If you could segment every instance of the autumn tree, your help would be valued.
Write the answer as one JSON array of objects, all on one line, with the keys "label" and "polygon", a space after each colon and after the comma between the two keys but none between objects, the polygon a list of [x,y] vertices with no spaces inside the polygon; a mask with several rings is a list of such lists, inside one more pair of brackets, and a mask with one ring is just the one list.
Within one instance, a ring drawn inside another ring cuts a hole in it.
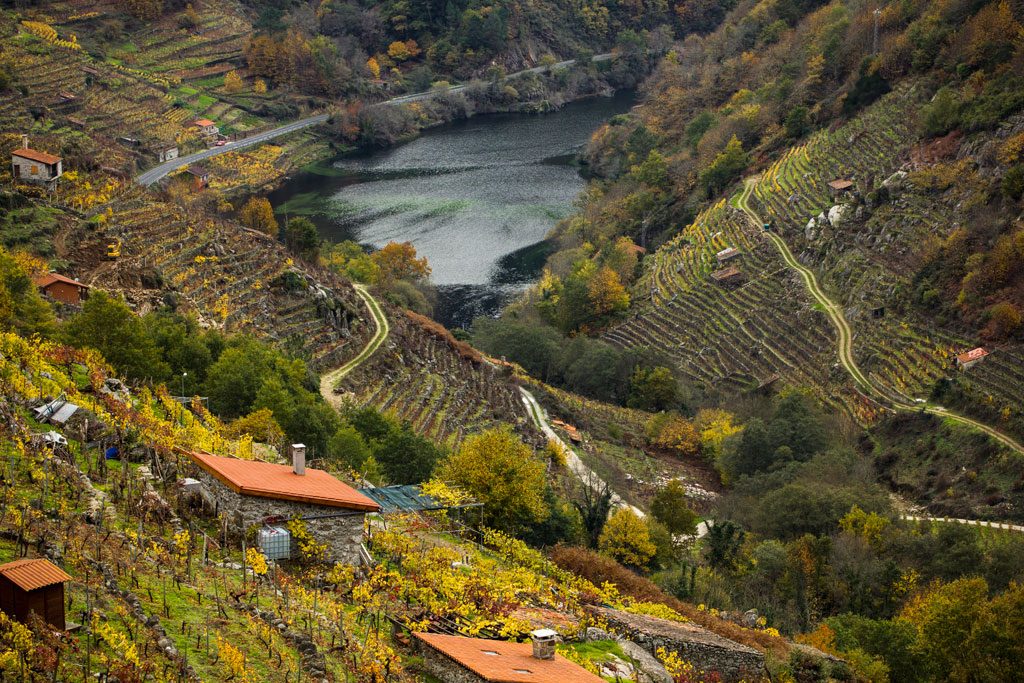
[{"label": "autumn tree", "polygon": [[367,68],[370,72],[372,76],[375,80],[379,80],[381,73],[381,67],[379,63],[375,57],[370,57],[366,63]]},{"label": "autumn tree", "polygon": [[647,566],[657,549],[651,539],[647,524],[629,508],[621,507],[609,518],[600,535],[598,546],[602,553],[631,568],[641,569]]},{"label": "autumn tree", "polygon": [[135,18],[146,20],[153,20],[158,18],[162,15],[164,7],[163,0],[123,0],[123,6],[125,10]]},{"label": "autumn tree", "polygon": [[36,334],[43,336],[51,336],[57,331],[56,323],[52,309],[42,298],[28,273],[17,257],[0,246],[0,330],[13,330],[24,336]]},{"label": "autumn tree", "polygon": [[256,94],[266,94],[268,89],[265,80],[261,78],[257,78],[254,82],[253,87],[253,92]]},{"label": "autumn tree", "polygon": [[279,228],[272,206],[266,197],[252,197],[243,206],[240,213],[240,220],[246,226],[274,237],[278,236]]},{"label": "autumn tree", "polygon": [[381,283],[390,284],[399,280],[416,281],[429,277],[431,270],[426,257],[418,258],[415,247],[409,242],[391,242],[370,256],[379,269],[379,275]]},{"label": "autumn tree", "polygon": [[593,313],[598,316],[603,316],[622,311],[628,309],[630,300],[628,292],[622,284],[617,273],[608,266],[599,267],[587,284],[588,295]]},{"label": "autumn tree", "polygon": [[511,431],[511,427],[506,425],[484,431],[466,438],[459,450],[442,464],[439,478],[455,484],[472,495],[483,504],[484,523],[496,529],[515,533],[547,519],[550,513],[544,501],[544,493],[546,486],[544,465],[521,439]]},{"label": "autumn tree", "polygon": [[654,416],[649,421],[646,427],[646,432],[652,444],[672,451],[676,454],[682,456],[693,456],[699,451],[700,439],[696,429],[692,422],[676,413],[664,412]]},{"label": "autumn tree", "polygon": [[224,434],[230,438],[238,438],[244,435],[248,435],[257,441],[279,448],[284,445],[284,432],[274,417],[272,410],[264,407],[236,419],[227,425]]},{"label": "autumn tree", "polygon": [[718,193],[739,177],[749,163],[749,155],[744,151],[741,143],[737,136],[733,135],[722,152],[717,155],[712,163],[707,166],[700,174],[700,181],[706,186],[709,196]]},{"label": "autumn tree", "polygon": [[231,70],[224,75],[224,90],[228,93],[234,94],[240,92],[243,88],[243,82],[236,70]]},{"label": "autumn tree", "polygon": [[405,41],[395,41],[390,44],[388,48],[388,56],[398,62],[406,61],[419,55],[421,51],[415,40],[410,39]]},{"label": "autumn tree", "polygon": [[673,479],[657,492],[651,504],[651,513],[653,517],[667,528],[673,534],[691,535],[695,533],[696,525],[698,518],[696,513],[689,507],[687,493],[684,485],[679,479]]}]

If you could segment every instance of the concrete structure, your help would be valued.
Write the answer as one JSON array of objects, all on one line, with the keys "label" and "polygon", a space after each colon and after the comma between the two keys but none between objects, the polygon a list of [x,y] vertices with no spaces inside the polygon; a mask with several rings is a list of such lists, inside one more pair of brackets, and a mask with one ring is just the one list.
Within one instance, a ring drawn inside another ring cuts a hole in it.
[{"label": "concrete structure", "polygon": [[0,609],[18,621],[24,623],[28,622],[30,614],[34,612],[47,623],[62,631],[65,629],[65,614],[64,583],[72,579],[68,574],[45,559],[22,559],[0,565]]},{"label": "concrete structure", "polygon": [[212,502],[217,514],[224,513],[229,523],[240,532],[262,523],[279,525],[290,520],[302,519],[313,537],[327,545],[330,559],[352,564],[359,563],[365,513],[381,510],[378,504],[328,473],[320,470],[305,467],[305,447],[299,443],[292,446],[293,458],[292,466],[218,456],[203,452],[181,451],[197,465],[196,479],[200,482],[203,497]]},{"label": "concrete structure", "polygon": [[990,353],[982,347],[978,347],[967,352],[956,355],[956,364],[961,371],[969,369],[983,360]]},{"label": "concrete structure", "polygon": [[733,265],[713,272],[710,274],[712,279],[719,283],[727,283],[731,284],[739,281],[742,277],[742,272],[737,266]]},{"label": "concrete structure", "polygon": [[189,166],[186,172],[194,177],[194,189],[202,189],[208,186],[209,182],[209,171],[204,167],[198,164],[194,164]]},{"label": "concrete structure", "polygon": [[719,263],[722,264],[740,255],[740,251],[733,247],[729,247],[716,253],[716,257]]},{"label": "concrete structure", "polygon": [[50,273],[32,279],[42,294],[60,302],[73,305],[78,305],[88,297],[89,286],[56,273]]},{"label": "concrete structure", "polygon": [[433,676],[446,683],[603,683],[603,679],[580,666],[554,653],[554,644],[558,636],[548,628],[532,632],[534,643],[519,643],[431,633],[414,633],[426,668]]},{"label": "concrete structure", "polygon": [[158,154],[159,162],[162,163],[167,161],[171,161],[178,158],[179,152],[177,146],[170,146],[168,147],[163,147],[159,149]]},{"label": "concrete structure", "polygon": [[28,136],[22,136],[22,148],[14,150],[12,154],[12,175],[16,181],[43,184],[50,189],[55,188],[57,180],[63,173],[62,158],[58,156],[32,149],[28,147]]},{"label": "concrete structure", "polygon": [[633,614],[602,607],[592,607],[591,610],[597,618],[605,623],[618,635],[640,645],[654,655],[659,648],[678,653],[681,658],[690,662],[698,669],[708,672],[717,672],[724,681],[761,680],[764,674],[764,655],[759,651],[723,637],[690,622],[677,622],[644,615]]},{"label": "concrete structure", "polygon": [[211,137],[218,135],[220,131],[217,125],[212,121],[208,119],[198,119],[191,124],[199,129],[199,130],[204,136]]}]

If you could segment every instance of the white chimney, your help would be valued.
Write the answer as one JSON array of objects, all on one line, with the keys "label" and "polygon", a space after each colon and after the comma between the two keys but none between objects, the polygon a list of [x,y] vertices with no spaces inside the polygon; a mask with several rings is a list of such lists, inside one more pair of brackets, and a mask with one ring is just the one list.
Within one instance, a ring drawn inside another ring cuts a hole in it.
[{"label": "white chimney", "polygon": [[23,134],[22,137],[22,148],[24,149],[28,149],[29,147],[29,137],[27,134]]},{"label": "white chimney", "polygon": [[293,464],[293,472],[297,475],[305,475],[305,455],[306,449],[305,444],[297,443],[291,445],[292,458]]},{"label": "white chimney", "polygon": [[557,633],[551,629],[537,629],[530,633],[532,641],[532,652],[534,658],[542,660],[549,660],[554,658],[557,639]]}]

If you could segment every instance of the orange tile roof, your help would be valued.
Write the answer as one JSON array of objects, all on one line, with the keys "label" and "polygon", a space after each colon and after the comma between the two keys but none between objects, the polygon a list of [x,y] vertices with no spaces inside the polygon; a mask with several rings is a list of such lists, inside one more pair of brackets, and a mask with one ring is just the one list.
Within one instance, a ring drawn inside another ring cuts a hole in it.
[{"label": "orange tile roof", "polygon": [[199,119],[195,121],[193,125],[204,127],[217,125],[214,122],[208,119]]},{"label": "orange tile roof", "polygon": [[34,284],[38,287],[45,288],[57,282],[61,282],[83,288],[88,289],[91,287],[75,280],[68,278],[57,273],[50,273],[33,278]]},{"label": "orange tile roof", "polygon": [[197,465],[238,494],[365,511],[379,511],[380,505],[323,470],[307,468],[304,475],[296,475],[290,466],[218,456],[203,452],[183,451],[195,461]]},{"label": "orange tile roof", "polygon": [[970,351],[958,355],[957,360],[961,363],[965,363],[978,360],[988,355],[988,351],[981,346]]},{"label": "orange tile roof", "polygon": [[0,574],[25,591],[29,591],[72,580],[72,577],[56,566],[43,558],[31,559],[26,558],[0,565]]},{"label": "orange tile roof", "polygon": [[549,660],[536,659],[532,655],[532,644],[418,632],[413,634],[419,640],[490,682],[497,683],[603,683],[603,679],[559,655]]},{"label": "orange tile roof", "polygon": [[47,153],[27,148],[13,150],[12,155],[40,162],[46,164],[54,164],[61,161],[61,157]]}]

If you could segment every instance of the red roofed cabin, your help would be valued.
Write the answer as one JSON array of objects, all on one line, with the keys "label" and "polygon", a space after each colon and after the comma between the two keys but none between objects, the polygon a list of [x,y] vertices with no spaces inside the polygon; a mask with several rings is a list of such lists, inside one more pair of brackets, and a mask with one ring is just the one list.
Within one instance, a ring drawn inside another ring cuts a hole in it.
[{"label": "red roofed cabin", "polygon": [[88,297],[89,286],[56,273],[50,273],[32,279],[34,283],[44,295],[63,303],[73,305],[78,305]]},{"label": "red roofed cabin", "polygon": [[22,148],[12,151],[12,174],[15,181],[44,184],[50,189],[54,189],[58,178],[63,174],[62,157],[28,148],[28,136],[22,136]]},{"label": "red roofed cabin", "polygon": [[302,519],[309,531],[319,542],[326,543],[332,560],[354,564],[359,562],[366,513],[380,511],[380,505],[325,471],[305,467],[305,446],[295,443],[292,447],[293,462],[292,466],[218,456],[203,452],[184,452],[198,467],[198,480],[203,492],[213,499],[217,514],[224,513],[228,522],[243,532],[255,525]]},{"label": "red roofed cabin", "polygon": [[22,559],[0,565],[0,609],[18,621],[27,624],[30,613],[35,612],[47,623],[62,631],[65,630],[65,612],[64,583],[72,578],[62,570],[45,559]]},{"label": "red roofed cabin", "polygon": [[533,643],[520,643],[420,632],[412,634],[419,642],[425,668],[434,676],[446,683],[603,683],[603,679],[554,652],[557,634],[548,628],[531,632]]},{"label": "red roofed cabin", "polygon": [[983,360],[989,353],[986,349],[979,347],[956,356],[956,363],[960,370],[967,370]]},{"label": "red roofed cabin", "polygon": [[219,128],[214,122],[206,118],[195,120],[192,125],[198,128],[204,136],[212,137],[219,134]]},{"label": "red roofed cabin", "polygon": [[854,186],[854,181],[847,179],[836,179],[828,183],[831,195],[835,197],[845,192],[851,191]]}]

